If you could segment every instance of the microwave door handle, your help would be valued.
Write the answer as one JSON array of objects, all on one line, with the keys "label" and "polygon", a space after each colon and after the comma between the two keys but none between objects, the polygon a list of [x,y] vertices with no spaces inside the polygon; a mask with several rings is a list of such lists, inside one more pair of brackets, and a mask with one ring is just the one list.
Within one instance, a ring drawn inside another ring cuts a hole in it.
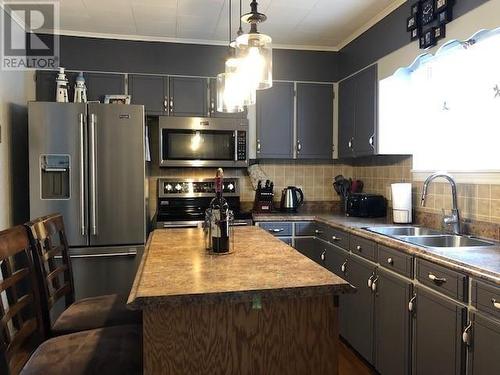
[{"label": "microwave door handle", "polygon": [[238,133],[237,129],[234,133],[234,161],[237,162],[238,160]]}]

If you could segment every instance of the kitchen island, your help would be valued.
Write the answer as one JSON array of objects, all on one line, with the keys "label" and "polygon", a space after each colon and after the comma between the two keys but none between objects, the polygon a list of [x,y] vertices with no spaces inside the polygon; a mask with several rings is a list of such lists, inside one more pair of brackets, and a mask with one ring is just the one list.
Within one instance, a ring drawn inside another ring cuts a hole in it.
[{"label": "kitchen island", "polygon": [[210,255],[205,251],[203,230],[199,229],[168,229],[156,230],[151,234],[129,298],[129,306],[143,310],[143,334],[144,374],[337,374],[338,316],[338,295],[354,291],[350,284],[318,265],[258,227],[236,227],[234,235],[235,252],[227,255]]}]

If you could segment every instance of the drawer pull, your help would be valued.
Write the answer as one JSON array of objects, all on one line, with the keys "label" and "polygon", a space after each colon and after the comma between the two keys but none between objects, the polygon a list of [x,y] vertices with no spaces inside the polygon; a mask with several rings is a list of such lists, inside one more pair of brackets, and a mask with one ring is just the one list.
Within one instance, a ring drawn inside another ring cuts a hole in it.
[{"label": "drawer pull", "polygon": [[414,295],[410,300],[408,304],[408,310],[411,312],[413,312],[415,308],[416,297],[418,296]]},{"label": "drawer pull", "polygon": [[443,284],[447,282],[446,278],[438,277],[431,273],[429,273],[428,276],[428,278],[432,281],[437,284]]},{"label": "drawer pull", "polygon": [[497,299],[492,298],[491,301],[493,305],[494,308],[499,309],[500,309],[500,301],[495,300]]},{"label": "drawer pull", "polygon": [[376,292],[377,288],[377,285],[378,277],[377,277],[373,280],[371,288],[372,290],[372,292]]},{"label": "drawer pull", "polygon": [[321,254],[321,255],[320,257],[323,262],[325,259],[326,250],[324,250]]},{"label": "drawer pull", "polygon": [[269,229],[270,232],[275,233],[279,233],[284,231],[284,229],[282,228],[278,229]]},{"label": "drawer pull", "polygon": [[369,289],[373,288],[372,287],[374,277],[375,279],[375,275],[373,272],[372,274],[368,280],[367,283]]},{"label": "drawer pull", "polygon": [[393,265],[394,264],[394,260],[392,258],[388,258],[387,261],[388,264]]},{"label": "drawer pull", "polygon": [[345,274],[347,270],[347,266],[348,262],[347,259],[341,266],[341,271]]},{"label": "drawer pull", "polygon": [[342,240],[341,239],[341,238],[334,235],[332,236],[332,240],[337,242]]},{"label": "drawer pull", "polygon": [[362,247],[359,245],[357,245],[356,248],[356,250],[361,252],[362,251]]},{"label": "drawer pull", "polygon": [[315,232],[315,234],[322,234],[323,232],[323,231],[316,229]]},{"label": "drawer pull", "polygon": [[470,332],[469,332],[472,326],[472,321],[464,330],[462,334],[462,340],[468,347],[471,343],[471,336]]}]

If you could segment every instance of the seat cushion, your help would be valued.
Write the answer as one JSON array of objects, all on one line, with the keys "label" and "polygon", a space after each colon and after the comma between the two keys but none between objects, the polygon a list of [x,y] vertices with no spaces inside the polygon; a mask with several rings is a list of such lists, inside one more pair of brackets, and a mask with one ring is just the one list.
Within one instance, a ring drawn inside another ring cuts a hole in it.
[{"label": "seat cushion", "polygon": [[140,326],[134,325],[117,326],[85,331],[53,338],[42,343],[32,355],[20,373],[26,375],[39,375],[44,374],[59,375],[128,374],[142,374],[142,330]]},{"label": "seat cushion", "polygon": [[135,324],[141,324],[142,316],[141,311],[135,311],[127,309],[126,304],[126,297],[114,294],[82,299],[77,301],[68,307],[58,318],[54,324],[52,330],[54,336],[78,332],[86,330],[118,325]]}]

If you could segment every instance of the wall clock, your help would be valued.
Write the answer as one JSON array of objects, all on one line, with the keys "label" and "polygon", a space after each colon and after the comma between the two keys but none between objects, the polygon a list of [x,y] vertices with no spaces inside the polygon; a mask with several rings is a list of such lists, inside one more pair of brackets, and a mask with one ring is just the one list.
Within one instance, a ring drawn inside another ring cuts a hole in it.
[{"label": "wall clock", "polygon": [[410,6],[411,14],[407,19],[406,26],[407,32],[410,32],[410,41],[419,40],[419,45],[421,49],[426,49],[436,45],[438,40],[444,38],[446,33],[446,24],[452,21],[452,9],[454,4],[454,0],[418,0]]}]

